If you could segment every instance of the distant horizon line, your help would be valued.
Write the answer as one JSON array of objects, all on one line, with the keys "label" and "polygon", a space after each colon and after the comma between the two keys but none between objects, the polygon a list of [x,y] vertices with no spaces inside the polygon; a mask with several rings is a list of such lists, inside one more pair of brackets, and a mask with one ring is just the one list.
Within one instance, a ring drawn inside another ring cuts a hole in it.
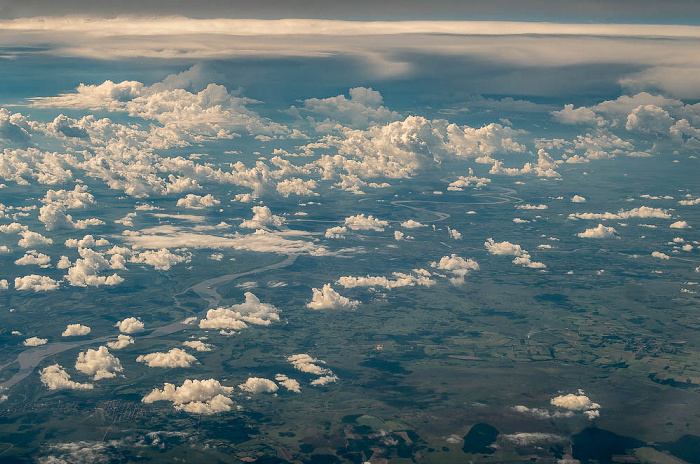
[{"label": "distant horizon line", "polygon": [[65,15],[61,16],[37,16],[9,19],[0,19],[0,31],[15,31],[88,32],[106,35],[122,35],[219,34],[237,36],[272,35],[375,35],[422,34],[439,34],[475,36],[551,35],[637,37],[700,38],[700,25],[676,24],[529,21],[523,20],[388,20],[384,19],[368,20],[304,18],[263,19],[257,18],[193,18],[181,15],[127,15],[107,16],[85,15]]}]

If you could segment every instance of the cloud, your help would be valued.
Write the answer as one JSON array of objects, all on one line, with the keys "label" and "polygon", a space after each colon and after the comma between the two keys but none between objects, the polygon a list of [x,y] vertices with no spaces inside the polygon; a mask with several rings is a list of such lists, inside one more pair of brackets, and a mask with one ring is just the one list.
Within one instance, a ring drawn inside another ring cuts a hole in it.
[{"label": "cloud", "polygon": [[572,213],[568,215],[569,219],[603,220],[615,220],[635,218],[661,218],[665,219],[672,218],[668,211],[660,208],[655,208],[644,206],[640,207],[625,211],[624,209],[620,209],[617,213],[603,212],[605,213]]},{"label": "cloud", "polygon": [[[374,123],[386,123],[397,119],[401,116],[383,106],[383,98],[380,93],[370,88],[356,87],[349,90],[350,99],[343,95],[323,99],[313,98],[304,100],[301,110],[339,123],[345,126],[356,128],[365,128]],[[326,119],[325,124],[331,124]]]},{"label": "cloud", "polygon": [[279,194],[286,198],[293,194],[299,196],[318,196],[319,194],[313,191],[317,187],[317,183],[312,179],[307,180],[305,181],[300,178],[289,178],[291,179],[286,179],[277,184],[276,189]]},{"label": "cloud", "polygon": [[293,230],[271,231],[260,229],[251,234],[227,234],[223,236],[196,233],[173,226],[159,226],[159,227],[142,230],[138,233],[126,235],[122,239],[136,248],[158,249],[163,248],[198,248],[215,249],[228,248],[258,252],[285,254],[309,254],[315,256],[321,256],[331,254],[323,247],[310,241],[298,239],[310,235],[306,232]]},{"label": "cloud", "polygon": [[128,335],[119,334],[117,340],[110,342],[105,345],[112,350],[119,350],[124,348],[131,344],[135,343],[133,338]]},{"label": "cloud", "polygon": [[548,433],[537,432],[533,433],[525,433],[521,432],[521,433],[499,435],[499,440],[504,440],[513,443],[518,446],[527,446],[554,443],[563,443],[569,440],[565,437]]},{"label": "cloud", "polygon": [[325,231],[325,238],[334,239],[340,239],[345,238],[345,234],[347,233],[347,227],[343,226],[337,226],[329,228]]},{"label": "cloud", "polygon": [[388,226],[388,221],[381,220],[373,217],[372,215],[366,216],[363,213],[358,215],[352,216],[345,218],[344,223],[347,228],[354,230],[363,230],[384,231],[384,227]]},{"label": "cloud", "polygon": [[51,259],[47,254],[39,253],[35,250],[28,250],[25,255],[15,261],[15,265],[37,265],[41,267],[49,267]]},{"label": "cloud", "polygon": [[118,358],[114,357],[105,346],[100,346],[97,350],[89,349],[85,352],[80,352],[76,361],[75,368],[79,371],[87,375],[92,376],[94,380],[98,380],[108,378],[114,378],[118,373],[124,371]]},{"label": "cloud", "polygon": [[47,276],[42,276],[34,274],[15,278],[14,283],[15,290],[32,290],[36,292],[43,291],[48,291],[57,289],[59,287],[59,283]]},{"label": "cloud", "polygon": [[95,385],[88,383],[80,383],[70,380],[71,376],[58,364],[54,364],[49,366],[48,366],[40,371],[40,381],[50,390],[84,390],[93,389]]},{"label": "cloud", "polygon": [[80,324],[69,324],[66,328],[62,334],[62,337],[83,336],[87,335],[91,332],[91,328],[87,326]]},{"label": "cloud", "polygon": [[545,409],[535,408],[530,408],[522,405],[518,405],[511,408],[515,411],[522,414],[528,414],[540,419],[552,419],[567,418],[575,416],[573,411],[557,411],[551,412]]},{"label": "cloud", "polygon": [[319,364],[324,364],[324,362],[320,360],[312,358],[309,354],[298,354],[287,357],[287,360],[292,364],[294,368],[302,372],[319,376],[331,374],[333,373],[330,369],[319,366]]},{"label": "cloud", "polygon": [[660,259],[667,260],[671,259],[669,258],[671,257],[664,253],[656,251],[655,251],[651,253],[651,256]]},{"label": "cloud", "polygon": [[629,131],[647,134],[669,134],[669,130],[675,121],[665,109],[655,105],[641,105],[636,108],[628,115],[625,127]]},{"label": "cloud", "polygon": [[670,228],[679,229],[684,229],[691,228],[691,226],[685,221],[676,221],[669,226]]},{"label": "cloud", "polygon": [[577,234],[578,237],[585,238],[591,238],[600,239],[611,238],[616,237],[617,231],[612,227],[607,227],[599,223],[597,227],[587,229],[583,232]]},{"label": "cloud", "polygon": [[589,108],[581,107],[574,109],[574,104],[566,104],[562,110],[554,111],[551,113],[555,120],[563,124],[572,125],[582,125],[601,126],[605,125],[605,120]]},{"label": "cloud", "polygon": [[403,228],[409,229],[413,229],[417,228],[426,227],[426,225],[422,224],[419,222],[412,219],[408,219],[410,220],[405,221],[400,224]]},{"label": "cloud", "polygon": [[300,385],[298,381],[290,378],[283,374],[276,374],[275,379],[279,384],[284,387],[291,392],[300,393],[301,391]]},{"label": "cloud", "polygon": [[98,273],[112,267],[112,263],[106,260],[102,254],[88,248],[78,248],[80,258],[69,268],[66,277],[71,286],[78,286],[82,287],[91,286],[103,286],[101,285],[113,286],[122,283],[124,279],[115,273],[109,276],[99,276]]},{"label": "cloud", "polygon": [[23,344],[26,346],[35,347],[35,346],[39,346],[47,344],[48,340],[48,339],[36,337],[32,337],[24,340]]},{"label": "cloud", "polygon": [[549,206],[542,204],[538,205],[526,204],[521,204],[523,205],[518,205],[517,204],[516,209],[530,210],[547,210]]},{"label": "cloud", "polygon": [[144,323],[135,317],[130,317],[116,323],[115,326],[118,327],[119,331],[125,334],[131,334],[143,332],[145,330]]},{"label": "cloud", "polygon": [[536,269],[544,269],[547,267],[543,263],[531,261],[530,253],[520,247],[522,246],[506,241],[500,242],[496,242],[490,237],[484,244],[488,252],[494,255],[514,256],[513,263],[521,265],[525,267]]},{"label": "cloud", "polygon": [[260,229],[266,229],[269,227],[273,227],[277,228],[282,226],[287,221],[283,218],[272,214],[271,210],[266,206],[255,206],[251,208],[254,214],[252,219],[243,221],[240,226],[241,228]]},{"label": "cloud", "polygon": [[94,196],[88,192],[88,187],[85,185],[76,184],[73,190],[57,190],[49,189],[40,201],[45,204],[59,204],[69,209],[76,209],[85,208],[95,203]]},{"label": "cloud", "polygon": [[200,380],[194,380],[186,379],[180,387],[165,382],[163,390],[153,389],[149,394],[142,398],[142,402],[148,404],[158,401],[171,401],[176,409],[196,414],[202,414],[209,415],[223,412],[227,412],[231,410],[233,402],[228,396],[233,392],[233,387],[229,387],[222,385],[216,379]]},{"label": "cloud", "polygon": [[475,176],[472,168],[469,168],[469,176],[461,176],[456,180],[450,183],[447,189],[449,191],[462,191],[466,188],[470,187],[479,188],[486,186],[487,184],[491,182],[491,179],[483,177],[479,177]]},{"label": "cloud", "polygon": [[417,285],[424,286],[431,286],[436,282],[430,278],[430,273],[423,269],[415,269],[413,274],[409,274],[400,272],[392,272],[393,280],[384,276],[367,276],[363,277],[347,276],[340,277],[337,281],[338,284],[346,288],[367,287],[382,287],[388,290],[401,287],[412,287]]},{"label": "cloud", "polygon": [[465,259],[452,253],[450,256],[443,256],[440,261],[430,263],[431,267],[441,270],[449,271],[452,275],[450,280],[453,284],[458,285],[464,283],[464,279],[470,272],[479,270],[479,265],[474,259]]},{"label": "cloud", "polygon": [[183,345],[195,350],[199,352],[207,352],[212,351],[212,345],[201,342],[203,341],[197,340],[189,340],[184,342],[183,341]]},{"label": "cloud", "polygon": [[574,195],[571,200],[571,202],[578,203],[582,203],[586,202],[586,198],[582,196],[578,195]]},{"label": "cloud", "polygon": [[332,375],[328,375],[320,377],[310,382],[310,385],[315,386],[323,386],[338,381],[339,379],[336,375],[330,374]]},{"label": "cloud", "polygon": [[321,289],[313,288],[312,290],[313,294],[312,301],[306,305],[308,308],[316,310],[353,309],[359,305],[359,301],[352,300],[337,293],[331,286],[331,284],[325,284]]},{"label": "cloud", "polygon": [[91,218],[83,220],[74,221],[71,215],[66,213],[66,208],[64,205],[56,203],[43,205],[40,209],[39,220],[45,224],[45,230],[50,231],[60,229],[84,229],[90,226],[105,225],[104,221],[97,218]]},{"label": "cloud", "polygon": [[38,233],[26,230],[24,230],[18,233],[22,236],[18,243],[19,246],[25,248],[31,248],[39,246],[48,245],[52,244],[53,240],[49,238],[45,237]]},{"label": "cloud", "polygon": [[220,204],[220,201],[214,198],[211,194],[207,194],[203,196],[198,195],[194,194],[187,194],[186,197],[182,198],[178,200],[176,206],[191,209],[203,209],[208,207],[212,207]]},{"label": "cloud", "polygon": [[180,367],[187,368],[197,361],[195,357],[183,350],[178,348],[174,348],[166,352],[156,352],[144,355],[139,355],[135,361],[144,363],[150,367],[158,367],[173,368]]},{"label": "cloud", "polygon": [[229,308],[223,307],[208,310],[206,318],[201,320],[199,324],[199,328],[206,329],[241,330],[248,327],[249,324],[268,326],[280,320],[277,308],[270,304],[260,302],[259,298],[250,292],[245,292],[245,303],[233,305]]},{"label": "cloud", "polygon": [[580,411],[591,420],[599,416],[599,409],[602,407],[598,404],[593,402],[586,396],[582,390],[578,390],[578,394],[570,394],[558,396],[551,399],[550,403],[555,406],[571,411]]},{"label": "cloud", "polygon": [[252,394],[265,393],[273,393],[278,391],[279,387],[272,381],[268,379],[253,377],[247,379],[245,383],[238,385],[239,388],[244,391]]},{"label": "cloud", "polygon": [[190,261],[191,257],[189,254],[185,255],[180,255],[170,252],[167,248],[162,248],[156,251],[150,250],[134,253],[130,259],[130,262],[146,264],[152,266],[158,270],[168,270],[173,266],[177,264]]},{"label": "cloud", "polygon": [[19,113],[12,113],[4,108],[0,108],[0,139],[6,141],[12,142],[26,147],[29,143],[31,135],[30,134],[31,129],[27,123],[26,118]]},{"label": "cloud", "polygon": [[71,248],[89,248],[95,246],[109,246],[110,242],[104,238],[100,238],[96,240],[93,235],[86,235],[81,239],[67,239],[65,242],[65,246]]}]

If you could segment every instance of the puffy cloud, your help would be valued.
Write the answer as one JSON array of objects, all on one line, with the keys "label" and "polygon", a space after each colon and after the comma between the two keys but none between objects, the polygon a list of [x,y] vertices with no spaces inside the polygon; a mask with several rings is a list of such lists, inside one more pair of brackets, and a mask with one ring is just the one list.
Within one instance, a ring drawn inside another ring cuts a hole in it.
[{"label": "puffy cloud", "polygon": [[651,256],[660,259],[669,260],[670,258],[670,256],[664,253],[656,251],[655,251],[651,253]]},{"label": "puffy cloud", "polygon": [[190,254],[184,255],[179,255],[171,252],[165,248],[157,250],[147,250],[142,252],[134,253],[130,259],[130,262],[146,264],[152,266],[158,270],[169,270],[174,265],[184,262],[189,262],[191,258]]},{"label": "puffy cloud", "polygon": [[347,217],[344,222],[345,226],[346,227],[353,230],[365,230],[384,231],[384,227],[388,226],[388,221],[381,220],[373,217],[372,215],[366,216],[363,214]]},{"label": "puffy cloud", "polygon": [[80,324],[69,324],[66,328],[62,334],[62,337],[83,336],[87,335],[91,332],[91,328],[87,326]]},{"label": "puffy cloud", "polygon": [[415,269],[413,274],[409,274],[400,272],[392,272],[393,280],[384,276],[368,276],[364,277],[346,276],[342,276],[336,282],[346,288],[365,287],[382,287],[390,290],[394,288],[419,285],[424,286],[431,286],[436,282],[430,278],[430,273],[423,269]]},{"label": "puffy cloud", "polygon": [[307,180],[305,181],[299,178],[290,178],[282,181],[277,184],[276,189],[279,194],[286,198],[293,194],[299,196],[318,196],[319,194],[313,191],[317,187],[317,183],[312,179]]},{"label": "puffy cloud", "polygon": [[700,197],[694,198],[693,198],[689,195],[687,195],[688,199],[684,200],[680,200],[678,203],[681,205],[687,206],[698,205],[700,204]]},{"label": "puffy cloud", "polygon": [[620,209],[617,213],[606,212],[602,213],[572,213],[568,215],[569,219],[603,220],[615,220],[635,218],[660,218],[667,219],[671,217],[667,210],[644,206],[625,211],[624,209]]},{"label": "puffy cloud", "polygon": [[198,195],[194,194],[187,194],[186,197],[182,198],[178,200],[176,206],[191,209],[203,209],[208,207],[212,207],[220,204],[220,201],[214,198],[211,194],[207,194],[203,196]]},{"label": "puffy cloud", "polygon": [[653,134],[669,134],[669,128],[673,125],[674,120],[667,111],[660,107],[655,105],[640,105],[631,112],[628,116],[625,128],[630,131]]},{"label": "puffy cloud", "polygon": [[233,305],[229,308],[223,307],[208,310],[206,317],[200,321],[199,327],[203,329],[241,330],[245,328],[250,324],[267,326],[280,320],[277,308],[270,304],[260,302],[259,298],[250,292],[245,292],[245,303]]},{"label": "puffy cloud", "polygon": [[551,113],[555,120],[563,124],[572,125],[586,125],[601,126],[605,125],[605,120],[588,107],[581,107],[574,109],[574,104],[566,104],[562,110],[554,111]]},{"label": "puffy cloud", "polygon": [[106,343],[107,347],[113,350],[119,350],[124,348],[131,344],[135,343],[133,338],[129,335],[119,334],[117,340]]},{"label": "puffy cloud", "polygon": [[95,246],[109,246],[110,242],[104,238],[100,238],[96,240],[93,235],[86,235],[81,239],[67,239],[65,242],[65,246],[71,248],[87,248]]},{"label": "puffy cloud", "polygon": [[23,344],[26,346],[34,347],[35,346],[39,346],[47,344],[48,340],[48,339],[41,338],[37,337],[32,337],[24,340]]},{"label": "puffy cloud", "polygon": [[487,184],[491,182],[491,179],[483,177],[479,177],[475,176],[472,168],[469,168],[469,176],[459,176],[459,178],[449,184],[447,190],[452,191],[462,191],[466,188],[470,187],[479,188],[486,186]]},{"label": "puffy cloud", "polygon": [[89,349],[85,352],[80,352],[76,361],[75,368],[84,374],[92,376],[94,380],[116,377],[117,373],[124,371],[119,360],[119,359],[113,356],[105,346],[100,346],[97,350]]},{"label": "puffy cloud", "polygon": [[448,225],[447,230],[450,237],[451,238],[455,240],[461,240],[462,238],[462,234],[458,231],[455,229],[451,229]]},{"label": "puffy cloud", "polygon": [[310,385],[315,386],[321,386],[333,383],[339,380],[339,379],[336,375],[330,374],[332,375],[328,375],[317,378],[310,382]]},{"label": "puffy cloud", "polygon": [[303,372],[319,376],[331,374],[333,373],[330,369],[319,366],[318,364],[325,364],[324,361],[312,358],[309,354],[298,354],[287,357],[287,359],[293,366],[296,369]]},{"label": "puffy cloud", "polygon": [[104,285],[113,286],[122,283],[124,279],[115,273],[109,276],[99,276],[98,273],[111,267],[111,263],[100,253],[88,248],[79,248],[80,259],[76,260],[72,267],[68,268],[68,272],[66,278],[71,285],[84,287],[89,286],[99,286]]},{"label": "puffy cloud", "polygon": [[145,363],[148,367],[164,367],[168,368],[183,367],[189,367],[197,361],[195,357],[180,348],[174,348],[166,352],[156,352],[144,355],[141,355],[136,358],[136,361]]},{"label": "puffy cloud", "polygon": [[269,227],[281,227],[286,221],[284,218],[274,215],[267,206],[255,206],[251,208],[254,214],[253,218],[242,222],[240,226],[241,228],[260,229],[266,229]]},{"label": "puffy cloud", "polygon": [[47,254],[39,253],[35,250],[28,250],[25,255],[15,261],[15,265],[38,265],[42,267],[49,267],[51,259]]},{"label": "puffy cloud", "polygon": [[33,231],[24,230],[18,233],[22,236],[18,243],[19,246],[25,248],[29,248],[46,245],[49,245],[53,243],[53,240]]},{"label": "puffy cloud", "polygon": [[290,378],[283,374],[276,374],[275,379],[279,384],[284,387],[288,390],[296,393],[300,393],[301,391],[300,385],[298,381]]},{"label": "puffy cloud", "polygon": [[39,220],[45,224],[45,229],[48,231],[59,229],[84,229],[90,226],[101,225],[105,225],[104,221],[97,218],[91,218],[83,220],[74,221],[71,215],[66,213],[66,208],[64,205],[57,203],[51,203],[45,205],[40,208]]},{"label": "puffy cloud", "polygon": [[616,236],[617,232],[614,227],[607,227],[599,223],[597,227],[587,229],[583,232],[577,234],[578,237],[585,238],[593,238],[600,239],[611,238]]},{"label": "puffy cloud", "polygon": [[228,397],[233,391],[233,387],[229,387],[222,385],[216,379],[200,380],[194,380],[186,379],[180,387],[165,382],[163,390],[156,389],[152,390],[149,394],[142,398],[142,402],[148,404],[157,401],[171,401],[174,405],[175,409],[197,414],[204,414],[208,415],[230,411],[234,402]]},{"label": "puffy cloud", "polygon": [[324,284],[323,289],[312,288],[313,294],[312,301],[306,305],[308,308],[317,310],[332,309],[354,309],[359,303],[360,301],[352,300],[337,293],[331,286],[331,284]]},{"label": "puffy cloud", "polygon": [[207,352],[212,350],[212,346],[203,342],[199,340],[189,340],[184,342],[183,341],[183,345],[188,347],[194,349],[199,352]]},{"label": "puffy cloud", "polygon": [[410,220],[405,221],[400,224],[402,228],[412,229],[424,227],[427,227],[419,222],[412,219],[408,219]]},{"label": "puffy cloud", "polygon": [[685,221],[676,221],[669,226],[670,228],[679,229],[684,229],[691,228],[691,226]]},{"label": "puffy cloud", "polygon": [[94,388],[93,384],[87,383],[80,383],[70,380],[71,376],[58,364],[54,364],[49,366],[48,366],[40,371],[40,381],[50,390],[86,390]]},{"label": "puffy cloud", "polygon": [[432,262],[430,267],[448,271],[452,274],[450,281],[456,285],[463,283],[466,275],[472,271],[479,270],[479,265],[475,260],[469,259],[465,260],[465,259],[452,253],[450,256],[443,256],[439,262]]},{"label": "puffy cloud", "polygon": [[399,114],[392,111],[383,106],[383,98],[379,92],[371,88],[358,87],[349,89],[349,98],[343,95],[322,99],[315,98],[304,100],[303,110],[310,113],[333,120],[345,125],[349,125],[356,128],[364,128],[373,123],[384,123],[400,118]]},{"label": "puffy cloud", "polygon": [[558,396],[551,399],[550,403],[555,406],[571,411],[580,411],[591,420],[599,416],[600,405],[591,401],[582,390],[578,390],[578,394],[570,394]]},{"label": "puffy cloud", "polygon": [[30,128],[25,118],[19,113],[12,113],[4,108],[0,108],[0,139],[26,146],[29,142],[30,138]]},{"label": "puffy cloud", "polygon": [[344,238],[346,233],[347,233],[347,227],[343,226],[335,226],[337,227],[328,228],[325,233],[325,238],[336,239],[340,239]]},{"label": "puffy cloud", "polygon": [[13,223],[0,225],[0,232],[6,233],[18,233],[22,231],[27,231],[28,227],[17,222],[11,222]]},{"label": "puffy cloud", "polygon": [[145,330],[144,323],[135,317],[130,317],[116,323],[115,326],[118,327],[119,331],[125,334],[131,334],[143,332]]},{"label": "puffy cloud", "polygon": [[582,203],[586,202],[586,198],[582,196],[578,195],[574,195],[571,200],[571,202],[578,203]]},{"label": "puffy cloud", "polygon": [[530,254],[519,245],[507,241],[501,242],[496,242],[490,237],[484,244],[488,252],[494,255],[514,256],[513,263],[521,265],[525,267],[536,269],[543,269],[547,267],[542,263],[532,261]]},{"label": "puffy cloud", "polygon": [[517,204],[516,209],[530,210],[547,210],[548,206],[543,204],[537,205],[528,204],[524,204],[522,205],[518,205]]},{"label": "puffy cloud", "polygon": [[272,393],[277,392],[279,388],[275,382],[264,378],[251,377],[247,379],[245,383],[238,385],[239,388],[244,391],[252,394],[263,393]]},{"label": "puffy cloud", "polygon": [[59,287],[59,283],[53,279],[47,276],[42,276],[34,274],[15,278],[14,283],[15,290],[32,290],[36,292],[43,291],[48,291],[57,289]]},{"label": "puffy cloud", "polygon": [[95,203],[94,196],[88,192],[88,187],[85,185],[76,184],[73,190],[57,190],[49,189],[41,200],[42,203],[47,204],[59,204],[68,209],[77,209],[84,208]]}]

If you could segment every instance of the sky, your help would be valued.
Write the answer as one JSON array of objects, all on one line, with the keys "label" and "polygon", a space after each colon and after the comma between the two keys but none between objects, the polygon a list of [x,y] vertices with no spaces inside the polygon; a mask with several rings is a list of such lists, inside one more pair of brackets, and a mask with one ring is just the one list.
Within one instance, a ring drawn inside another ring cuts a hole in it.
[{"label": "sky", "polygon": [[70,0],[58,2],[49,0],[5,0],[0,8],[0,18],[78,14],[108,16],[128,14],[145,15],[181,15],[198,18],[226,17],[231,18],[319,18],[373,20],[377,19],[398,20],[412,19],[503,20],[570,22],[595,22],[697,24],[700,18],[700,3],[690,0],[657,1],[652,0],[590,1],[530,0],[519,1],[505,0],[444,0],[429,2],[418,0],[396,1],[380,1],[362,0],[350,2],[334,2],[307,0],[265,0],[253,2],[238,0],[213,0],[192,2],[188,0],[126,0],[118,2],[86,0]]}]

